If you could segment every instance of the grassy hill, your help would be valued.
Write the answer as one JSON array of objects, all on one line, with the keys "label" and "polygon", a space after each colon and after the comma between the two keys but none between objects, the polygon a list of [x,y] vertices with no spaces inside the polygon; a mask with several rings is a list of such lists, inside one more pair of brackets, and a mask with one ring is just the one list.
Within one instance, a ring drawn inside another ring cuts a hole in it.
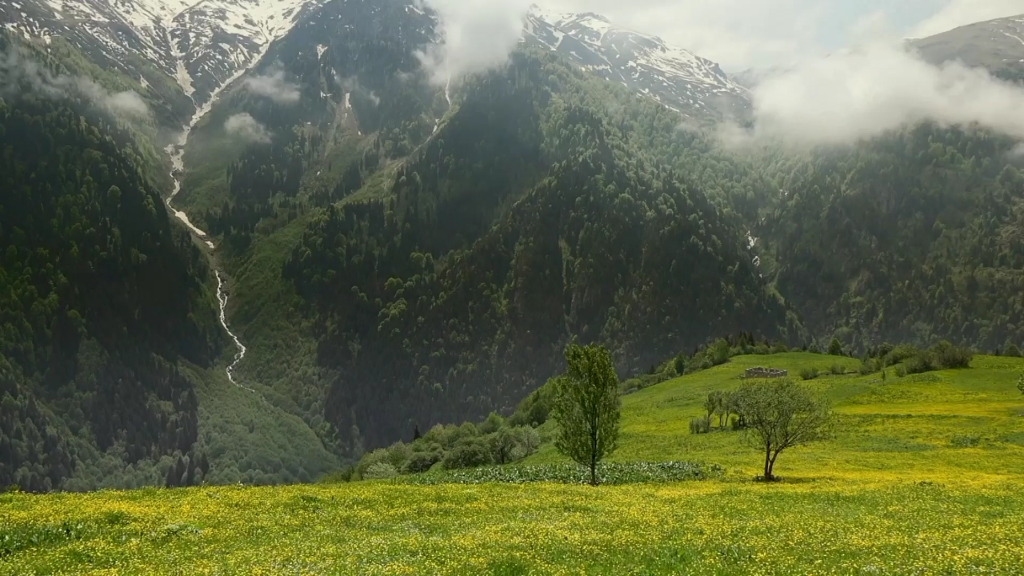
[{"label": "grassy hill", "polygon": [[[91,573],[508,574],[795,574],[1013,573],[1022,563],[1019,530],[1024,521],[1024,400],[1015,387],[1024,359],[977,356],[970,369],[897,377],[856,374],[857,361],[821,355],[793,353],[737,357],[725,365],[648,388],[624,398],[621,445],[613,461],[702,460],[724,465],[725,473],[717,479],[676,483],[591,487],[548,484],[415,485],[391,482],[261,488],[204,488],[32,496],[17,494],[0,496],[0,573]],[[688,420],[702,414],[701,402],[709,391],[738,387],[743,369],[763,364],[797,373],[804,367],[830,368],[834,362],[852,371],[849,375],[824,376],[807,383],[833,401],[840,425],[833,441],[784,452],[776,469],[785,481],[769,485],[751,482],[759,467],[758,454],[743,445],[738,431],[690,435]],[[561,458],[547,445],[524,464],[554,463]]]},{"label": "grassy hill", "polygon": [[[976,356],[971,369],[924,373],[897,378],[890,368],[883,384],[879,372],[865,376],[856,374],[859,360],[806,353],[791,353],[768,356],[741,356],[715,368],[658,385],[624,397],[620,446],[612,461],[701,459],[725,466],[728,474],[746,480],[759,473],[758,456],[741,441],[741,433],[728,431],[701,435],[689,435],[689,419],[704,415],[702,404],[709,391],[737,389],[743,381],[738,377],[747,368],[759,366],[787,369],[796,380],[802,368],[816,368],[825,373],[836,363],[850,374],[820,376],[806,384],[832,401],[840,423],[834,440],[784,452],[779,461],[779,473],[795,480],[896,480],[913,478],[940,481],[954,477],[1004,476],[1024,473],[1024,399],[1014,386],[1024,361],[1016,358]],[[524,463],[535,464],[557,461],[561,458],[549,443]]]}]

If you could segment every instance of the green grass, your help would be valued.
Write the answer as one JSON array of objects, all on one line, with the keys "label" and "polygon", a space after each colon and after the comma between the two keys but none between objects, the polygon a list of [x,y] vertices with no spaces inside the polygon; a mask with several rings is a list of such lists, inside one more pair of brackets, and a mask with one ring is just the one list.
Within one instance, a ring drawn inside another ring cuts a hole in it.
[{"label": "green grass", "polygon": [[[404,480],[309,486],[246,488],[201,488],[36,496],[0,495],[0,573],[221,574],[915,574],[1019,573],[1024,557],[1020,538],[1024,517],[1024,399],[1014,387],[1023,359],[976,357],[971,368],[881,380],[879,375],[824,376],[806,384],[833,401],[841,426],[834,440],[784,452],[776,467],[784,482],[769,485],[753,482],[760,460],[735,431],[689,435],[688,420],[701,413],[702,398],[711,390],[736,388],[743,368],[765,364],[795,373],[805,366],[826,367],[838,360],[854,370],[858,361],[801,353],[736,358],[725,365],[660,384],[623,398],[622,438],[613,461],[703,461],[724,465],[725,473],[712,479],[592,487],[549,483],[505,483],[413,485]],[[523,465],[542,467],[564,461],[547,445]]]},{"label": "green grass", "polygon": [[[875,477],[898,477],[905,474],[963,474],[967,476],[994,474],[1019,474],[1024,472],[1024,452],[1019,443],[1006,441],[1024,431],[1024,399],[1014,386],[1024,363],[1022,359],[978,356],[970,369],[934,372],[897,378],[889,368],[884,384],[879,373],[867,375],[823,375],[804,384],[832,401],[840,425],[834,440],[785,451],[776,466],[779,475],[800,478],[862,479],[866,474]],[[670,381],[624,397],[620,446],[612,461],[701,459],[720,464],[739,477],[754,477],[758,472],[758,456],[742,442],[742,433],[726,431],[702,435],[689,435],[689,419],[703,415],[702,401],[711,390],[730,390],[741,386],[744,368],[766,365],[789,370],[791,377],[804,367],[829,367],[837,361],[853,372],[860,365],[858,360],[806,353],[793,353],[768,356],[740,356],[721,366]],[[967,452],[949,445],[951,438],[960,433],[980,436],[986,448]],[[531,464],[559,461],[560,457],[549,443],[525,462]]]}]

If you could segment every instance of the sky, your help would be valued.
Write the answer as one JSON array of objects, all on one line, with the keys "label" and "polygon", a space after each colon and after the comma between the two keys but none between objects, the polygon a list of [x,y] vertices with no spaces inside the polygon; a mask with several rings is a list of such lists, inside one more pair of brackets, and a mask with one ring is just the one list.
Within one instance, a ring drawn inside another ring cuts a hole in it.
[{"label": "sky", "polygon": [[924,37],[970,23],[1024,13],[1024,0],[615,0],[534,0],[547,9],[562,11],[588,11],[603,14],[619,26],[657,35],[670,43],[687,49],[721,64],[724,70],[734,73],[753,67],[762,68],[778,65],[786,66],[807,57],[816,56],[855,44],[866,35],[874,37],[881,33],[904,37]]}]

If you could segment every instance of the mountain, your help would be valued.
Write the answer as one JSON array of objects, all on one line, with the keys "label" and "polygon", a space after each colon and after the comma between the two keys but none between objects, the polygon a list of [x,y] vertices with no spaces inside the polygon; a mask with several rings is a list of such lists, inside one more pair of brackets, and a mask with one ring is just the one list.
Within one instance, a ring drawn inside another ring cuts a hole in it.
[{"label": "mountain", "polygon": [[[117,70],[148,85],[163,84],[161,76],[173,78],[178,90],[199,105],[207,101],[214,90],[234,75],[257,61],[268,45],[288,31],[302,13],[305,6],[315,4],[315,0],[202,0],[196,3],[185,0],[18,0],[0,4],[0,23],[28,39],[37,39],[47,44],[58,38],[69,43],[102,67]],[[181,112],[179,126],[190,115],[190,111]]]},{"label": "mountain", "polygon": [[[29,486],[45,490],[47,446],[74,444],[90,477],[64,486],[95,487],[99,461],[126,472],[122,445],[145,469],[124,482],[187,483],[205,454],[207,482],[305,482],[347,459],[441,423],[506,412],[562,368],[561,349],[570,341],[605,344],[621,376],[637,376],[714,338],[742,332],[796,346],[835,336],[858,352],[884,339],[930,342],[940,338],[987,347],[1024,339],[1024,305],[1019,304],[1021,189],[1009,139],[933,126],[914,127],[846,150],[733,154],[699,131],[678,128],[747,114],[747,91],[709,61],[588,13],[554,16],[535,9],[528,14],[523,41],[503,66],[439,85],[423,67],[421,51],[436,40],[437,15],[407,0],[330,0],[322,2],[205,2],[187,7],[169,2],[8,3],[0,7],[7,29],[92,95],[76,105],[3,101],[13,111],[4,126],[10,139],[35,124],[57,142],[81,114],[87,127],[63,157],[45,139],[19,152],[6,168],[22,191],[66,159],[46,197],[21,196],[16,214],[32,213],[29,225],[12,219],[0,228],[17,246],[14,270],[46,269],[48,284],[19,279],[8,293],[43,303],[14,318],[0,371],[18,375],[7,389],[19,408],[0,425]],[[92,299],[76,300],[93,269],[64,254],[83,253],[79,233],[110,222],[134,231],[108,270],[117,315]],[[123,372],[77,358],[65,342],[98,343],[128,371],[147,358],[183,377],[166,386],[115,376]],[[80,416],[91,391],[138,382],[102,408],[117,416],[107,429]],[[130,99],[135,92],[153,114],[139,121],[100,113],[109,96]],[[172,201],[205,237],[193,243],[153,197],[181,190]],[[159,253],[173,277],[152,288],[134,270]],[[129,196],[146,211],[125,222],[114,200]],[[72,232],[47,245],[47,229],[65,222]],[[41,432],[48,426],[61,433],[52,442]],[[162,310],[141,293],[168,300]],[[117,143],[91,154],[104,138]]]},{"label": "mountain", "polygon": [[966,25],[931,37],[911,41],[911,46],[926,60],[934,64],[940,64],[951,61],[959,61],[971,67],[985,67],[1001,78],[1017,81],[1024,79],[1024,15]]},{"label": "mountain", "polygon": [[[696,147],[678,128],[681,116],[652,99],[584,70],[548,47],[523,45],[502,69],[442,86],[432,85],[416,53],[433,40],[433,17],[401,0],[351,1],[320,5],[270,48],[263,61],[224,92],[189,137],[180,203],[218,241],[219,257],[234,280],[230,311],[249,350],[238,375],[347,450],[379,446],[436,423],[508,409],[559,369],[561,347],[572,336],[611,345],[623,374],[647,370],[652,363],[721,333],[746,328],[768,338],[798,337],[784,307],[759,278],[741,222],[721,205],[721,187],[695,183],[663,162]],[[273,78],[299,96],[288,101],[251,89],[254,80]],[[243,117],[260,127],[262,138],[240,138],[228,129],[230,119]]]},{"label": "mountain", "polygon": [[[8,94],[0,101],[0,188],[0,244],[4,245],[0,287],[0,485],[19,485],[27,490],[78,489],[146,483],[192,483],[211,470],[198,438],[199,411],[195,384],[181,367],[212,365],[222,348],[208,262],[187,233],[172,224],[157,191],[148,180],[132,133],[86,96],[71,93],[58,97],[31,84],[42,76],[0,77]],[[40,57],[49,78],[66,77],[58,61]],[[14,53],[8,38],[0,33],[0,56]]]},{"label": "mountain", "polygon": [[584,70],[610,81],[620,83],[635,92],[646,95],[689,118],[703,120],[742,116],[750,110],[745,88],[728,77],[717,64],[683,49],[669,45],[657,37],[619,28],[602,16],[591,13],[551,14],[534,6],[528,14],[523,43],[556,52]]}]

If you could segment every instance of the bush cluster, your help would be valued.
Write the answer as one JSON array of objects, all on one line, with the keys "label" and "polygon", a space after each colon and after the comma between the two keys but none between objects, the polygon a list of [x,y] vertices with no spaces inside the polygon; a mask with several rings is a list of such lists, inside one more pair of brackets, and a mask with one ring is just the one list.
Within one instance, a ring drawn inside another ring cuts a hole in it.
[{"label": "bush cluster", "polygon": [[363,479],[384,479],[406,474],[418,474],[437,468],[452,470],[516,462],[535,452],[541,443],[539,433],[532,426],[512,426],[498,414],[493,413],[480,425],[465,423],[460,426],[450,425],[436,425],[425,434],[409,443],[399,442],[387,448],[378,449],[364,455],[355,468],[352,477]]}]

